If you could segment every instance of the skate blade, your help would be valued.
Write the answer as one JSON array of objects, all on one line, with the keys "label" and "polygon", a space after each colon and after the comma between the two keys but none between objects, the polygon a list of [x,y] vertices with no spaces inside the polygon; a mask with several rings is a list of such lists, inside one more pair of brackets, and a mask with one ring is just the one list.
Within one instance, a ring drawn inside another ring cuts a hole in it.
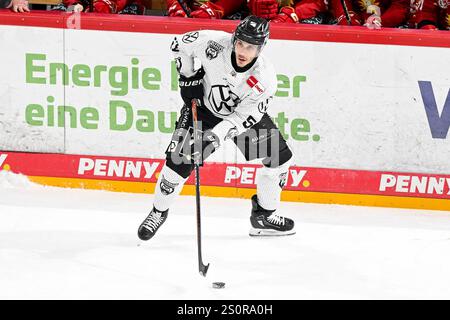
[{"label": "skate blade", "polygon": [[252,227],[249,232],[249,235],[257,237],[258,236],[286,236],[295,234],[297,232],[293,229],[288,231],[281,231],[266,229],[260,229],[254,228]]}]

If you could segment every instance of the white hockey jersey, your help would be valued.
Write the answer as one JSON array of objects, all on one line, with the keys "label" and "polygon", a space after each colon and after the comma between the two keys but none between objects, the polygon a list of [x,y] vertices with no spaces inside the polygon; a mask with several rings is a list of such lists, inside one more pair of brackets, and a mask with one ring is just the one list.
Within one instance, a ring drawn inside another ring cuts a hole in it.
[{"label": "white hockey jersey", "polygon": [[277,79],[273,66],[261,53],[252,67],[245,72],[237,72],[231,62],[233,49],[232,34],[220,31],[205,30],[191,32],[178,36],[173,40],[171,48],[174,53],[179,73],[187,77],[192,76],[199,68],[199,62],[205,71],[204,81],[204,105],[216,116],[227,120],[234,124],[240,134],[260,121],[276,91]]}]

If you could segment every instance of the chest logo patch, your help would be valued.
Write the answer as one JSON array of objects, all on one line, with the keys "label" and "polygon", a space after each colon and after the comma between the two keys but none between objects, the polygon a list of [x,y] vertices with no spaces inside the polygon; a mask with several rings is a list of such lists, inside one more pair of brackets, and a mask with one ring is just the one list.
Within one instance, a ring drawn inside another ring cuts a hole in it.
[{"label": "chest logo patch", "polygon": [[224,116],[232,114],[240,101],[239,97],[231,91],[229,86],[219,85],[215,85],[211,87],[211,89],[208,98],[210,104],[216,113]]}]

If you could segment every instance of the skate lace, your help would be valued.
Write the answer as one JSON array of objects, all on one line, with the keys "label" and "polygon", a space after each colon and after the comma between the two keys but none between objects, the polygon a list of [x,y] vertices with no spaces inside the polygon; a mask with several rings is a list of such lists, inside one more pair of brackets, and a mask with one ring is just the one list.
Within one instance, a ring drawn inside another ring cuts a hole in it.
[{"label": "skate lace", "polygon": [[163,219],[161,213],[157,212],[152,212],[145,220],[143,223],[143,226],[153,232],[157,229],[162,222]]},{"label": "skate lace", "polygon": [[277,215],[275,214],[271,214],[267,219],[270,223],[278,225],[284,225],[285,223],[285,218]]}]

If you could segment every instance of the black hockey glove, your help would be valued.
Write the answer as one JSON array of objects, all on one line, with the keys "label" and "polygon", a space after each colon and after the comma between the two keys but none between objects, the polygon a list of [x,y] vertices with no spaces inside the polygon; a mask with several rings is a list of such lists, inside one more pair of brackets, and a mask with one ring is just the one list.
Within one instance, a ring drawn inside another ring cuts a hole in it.
[{"label": "black hockey glove", "polygon": [[178,149],[176,146],[172,149],[174,150],[167,151],[175,154],[179,154],[182,158],[183,163],[197,163],[202,165],[203,161],[218,149],[220,145],[220,141],[218,137],[215,133],[210,130],[202,131],[197,132],[198,136],[194,143],[194,136],[191,127],[190,130],[181,129],[176,135],[181,138],[182,144],[178,145]]},{"label": "black hockey glove", "polygon": [[[218,149],[220,145],[220,141],[218,137],[215,133],[210,130],[206,130],[205,132],[198,132],[199,136],[197,142],[198,143],[196,146],[195,141],[191,146],[191,155],[193,163],[197,163],[201,165],[203,164],[203,160],[207,158]],[[201,146],[199,142],[200,142],[201,140]]]},{"label": "black hockey glove", "polygon": [[203,82],[203,78],[205,73],[202,67],[197,72],[194,76],[190,77],[186,77],[180,74],[179,81],[180,93],[185,105],[191,108],[191,103],[192,99],[198,99],[201,105],[203,104],[203,97],[204,93]]}]

